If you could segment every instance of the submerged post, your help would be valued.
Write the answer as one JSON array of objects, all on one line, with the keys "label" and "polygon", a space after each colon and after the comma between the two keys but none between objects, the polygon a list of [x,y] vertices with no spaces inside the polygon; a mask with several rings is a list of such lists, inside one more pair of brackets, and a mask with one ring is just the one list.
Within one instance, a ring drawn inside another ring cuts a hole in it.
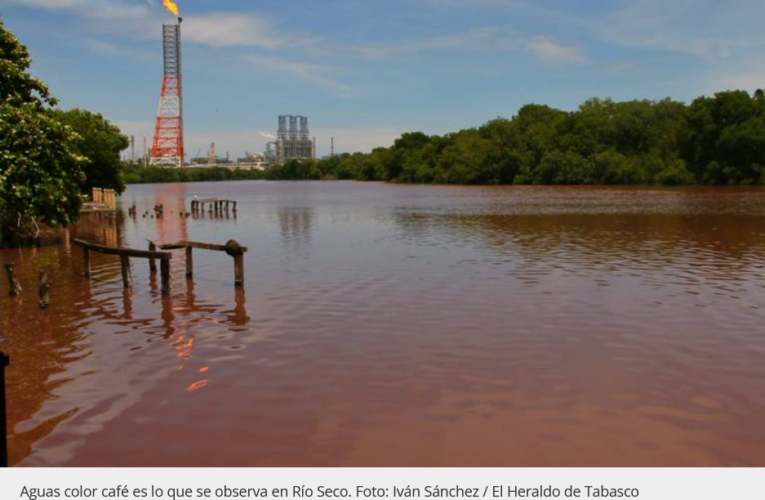
[{"label": "submerged post", "polygon": [[235,286],[240,287],[244,286],[244,253],[245,249],[237,242],[234,240],[230,240],[225,245],[226,253],[230,256],[234,258]]},{"label": "submerged post", "polygon": [[92,277],[91,264],[91,257],[89,248],[83,248],[83,276],[89,279]]},{"label": "submerged post", "polygon": [[170,295],[171,291],[170,276],[170,261],[167,259],[162,259],[160,263],[161,273],[161,295]]},{"label": "submerged post", "polygon": [[120,256],[121,264],[121,269],[123,284],[126,289],[132,287],[132,276],[130,266],[130,260],[129,256],[124,255]]},{"label": "submerged post", "polygon": [[[156,259],[152,257],[149,260],[150,273],[152,274],[156,274],[157,272]],[[152,252],[156,252],[157,250],[156,244],[153,242],[149,242],[148,249],[148,250]]]},{"label": "submerged post", "polygon": [[50,289],[49,284],[49,276],[47,271],[45,271],[40,273],[39,278],[39,287],[40,309],[44,310],[48,308],[50,304],[50,298],[49,293]]},{"label": "submerged post", "polygon": [[186,278],[193,278],[193,249],[190,245],[185,248],[186,272]]},{"label": "submerged post", "polygon": [[18,296],[21,293],[22,289],[17,279],[15,268],[14,264],[9,263],[5,265],[8,278],[9,286],[9,295],[12,297]]},{"label": "submerged post", "polygon": [[235,271],[235,287],[244,287],[244,255],[245,254],[241,253],[234,257]]},{"label": "submerged post", "polygon": [[6,404],[5,370],[5,369],[10,363],[10,358],[0,351],[0,467],[5,468],[9,466],[8,449],[8,432],[7,427]]}]

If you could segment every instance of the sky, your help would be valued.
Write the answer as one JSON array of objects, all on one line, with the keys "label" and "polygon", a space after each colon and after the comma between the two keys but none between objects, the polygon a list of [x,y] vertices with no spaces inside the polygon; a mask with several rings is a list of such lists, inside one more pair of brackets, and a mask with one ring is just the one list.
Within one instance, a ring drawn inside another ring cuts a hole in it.
[{"label": "sky", "polygon": [[[212,141],[220,155],[262,151],[277,127],[278,114],[308,115],[319,155],[329,154],[331,137],[335,138],[336,152],[366,151],[389,144],[403,132],[419,130],[433,135],[478,126],[495,117],[512,117],[523,104],[536,103],[572,110],[591,96],[621,100],[670,98],[686,101],[721,90],[765,88],[765,2],[756,0],[399,0],[177,0],[183,16],[184,111],[187,155],[206,154]],[[33,74],[46,80],[63,108],[81,107],[102,114],[135,138],[140,150],[143,137],[151,141],[162,78],[161,24],[175,21],[156,0],[0,0],[0,13],[6,25],[31,49]]]}]

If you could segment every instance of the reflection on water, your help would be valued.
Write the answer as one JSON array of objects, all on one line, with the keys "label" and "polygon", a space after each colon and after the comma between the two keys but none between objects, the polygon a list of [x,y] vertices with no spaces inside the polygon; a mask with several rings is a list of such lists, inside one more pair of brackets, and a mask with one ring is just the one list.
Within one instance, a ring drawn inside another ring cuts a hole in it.
[{"label": "reflection on water", "polygon": [[[245,183],[133,186],[123,198],[124,206],[137,204],[139,217],[83,220],[69,237],[145,249],[147,239],[166,243],[186,239],[223,243],[232,238],[247,246],[246,289],[234,289],[232,259],[217,252],[195,252],[195,279],[185,279],[182,252],[174,253],[171,296],[163,297],[146,261],[132,260],[134,289],[122,290],[118,259],[94,254],[92,281],[81,278],[81,252],[72,246],[0,251],[0,261],[16,263],[26,293],[17,301],[0,294],[0,347],[14,358],[8,373],[12,463],[23,465],[691,465],[765,465],[765,338],[762,333],[765,289],[765,190],[712,189],[470,188],[341,183]],[[193,196],[238,199],[238,217],[185,217],[185,208]],[[33,293],[38,269],[51,270],[52,308],[40,313]],[[140,216],[159,203],[166,207],[163,219]]]}]

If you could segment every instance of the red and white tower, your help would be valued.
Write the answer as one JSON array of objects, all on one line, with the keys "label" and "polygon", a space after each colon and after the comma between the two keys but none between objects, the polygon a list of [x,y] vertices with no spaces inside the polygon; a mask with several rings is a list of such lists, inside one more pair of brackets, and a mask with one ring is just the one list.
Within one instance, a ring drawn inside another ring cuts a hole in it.
[{"label": "red and white tower", "polygon": [[154,166],[162,166],[183,167],[184,163],[183,107],[182,86],[181,55],[181,24],[182,20],[179,16],[177,24],[163,25],[164,74],[160,101],[156,121],[154,140],[151,152],[150,164]]}]

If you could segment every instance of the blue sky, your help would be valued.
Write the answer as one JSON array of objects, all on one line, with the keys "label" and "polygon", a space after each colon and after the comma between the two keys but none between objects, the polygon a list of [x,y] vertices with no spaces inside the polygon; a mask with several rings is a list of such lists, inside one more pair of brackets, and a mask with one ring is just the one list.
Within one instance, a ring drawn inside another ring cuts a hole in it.
[{"label": "blue sky", "polygon": [[[683,101],[724,89],[765,87],[765,31],[761,27],[765,14],[765,2],[750,0],[423,0],[177,0],[183,15],[183,56],[187,153],[205,152],[214,140],[220,155],[229,150],[233,156],[264,149],[265,135],[274,132],[278,114],[309,115],[320,154],[328,154],[330,137],[335,137],[337,151],[357,151],[388,144],[401,132],[415,130],[439,134],[477,125],[498,116],[512,117],[523,104],[535,102],[571,110],[591,96],[625,99],[669,97]],[[154,0],[0,0],[0,12],[6,24],[32,50],[34,73],[48,81],[63,107],[81,107],[100,112],[121,126],[126,133],[151,138],[161,82],[161,24],[173,20]]]}]

